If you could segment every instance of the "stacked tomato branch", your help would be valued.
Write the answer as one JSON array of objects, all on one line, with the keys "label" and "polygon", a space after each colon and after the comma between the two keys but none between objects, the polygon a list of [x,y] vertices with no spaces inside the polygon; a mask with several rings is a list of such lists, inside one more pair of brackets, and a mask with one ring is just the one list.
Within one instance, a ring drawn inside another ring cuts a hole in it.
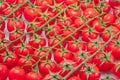
[{"label": "stacked tomato branch", "polygon": [[[117,0],[111,0],[107,1],[103,0],[2,0],[0,3],[0,80],[6,80],[7,78],[10,80],[115,80],[120,78],[120,35],[120,9],[119,11],[120,6],[120,2]],[[115,75],[113,78],[106,73],[110,73]],[[105,77],[101,77],[103,73],[107,75]]]}]

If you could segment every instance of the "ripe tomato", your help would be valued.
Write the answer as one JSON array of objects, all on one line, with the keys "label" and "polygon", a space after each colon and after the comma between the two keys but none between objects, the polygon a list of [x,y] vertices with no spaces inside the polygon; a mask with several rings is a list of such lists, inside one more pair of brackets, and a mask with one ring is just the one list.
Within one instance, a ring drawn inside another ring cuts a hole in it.
[{"label": "ripe tomato", "polygon": [[72,9],[68,9],[66,15],[67,13],[67,16],[71,17],[69,18],[75,19],[76,17],[80,17],[81,15],[81,13],[79,9],[77,10],[75,10],[71,8]]},{"label": "ripe tomato", "polygon": [[2,32],[0,32],[0,38],[1,40],[5,39],[5,34]]},{"label": "ripe tomato", "polygon": [[112,70],[112,73],[119,78],[120,78],[120,61],[118,61],[117,64],[115,64]]},{"label": "ripe tomato", "polygon": [[94,21],[93,19],[91,26],[95,28],[96,31],[101,33],[102,32],[106,29],[101,25],[101,24],[99,19],[95,19]]},{"label": "ripe tomato", "polygon": [[81,1],[80,6],[82,10],[86,10],[88,8],[92,8],[93,6],[94,5],[90,2],[88,5],[84,2],[82,2]]},{"label": "ripe tomato", "polygon": [[[34,51],[33,55],[33,59],[37,61],[41,58],[39,57],[42,57],[41,60],[46,60],[46,56],[45,56],[47,53],[48,49],[45,49],[44,47],[44,49],[40,47],[39,49],[38,47],[38,49]],[[48,55],[48,59],[50,60],[52,56],[51,52],[49,52]]]},{"label": "ripe tomato", "polygon": [[[59,42],[60,42],[60,39],[56,38],[57,39],[52,38],[54,39],[51,38],[49,39],[48,40],[48,46],[52,47],[53,46]],[[60,48],[60,45],[58,45],[52,50],[56,50],[56,48]],[[63,43],[62,44],[63,46]]]},{"label": "ripe tomato", "polygon": [[114,14],[115,15],[120,17],[120,13],[119,8],[114,8],[113,12]]},{"label": "ripe tomato", "polygon": [[40,35],[35,35],[31,37],[30,36],[29,42],[30,46],[35,47],[33,48],[38,48],[44,46],[46,46],[46,39],[43,37],[38,36]]},{"label": "ripe tomato", "polygon": [[[107,47],[106,49],[107,51],[111,51],[113,56],[116,58],[114,59],[119,59],[120,57],[120,53],[119,55],[120,51],[119,42],[117,41],[115,42],[110,42]],[[118,43],[117,44],[117,42],[118,42]]]},{"label": "ripe tomato", "polygon": [[[0,16],[0,31],[3,31],[5,28],[5,23],[1,17]],[[2,20],[4,22],[1,23]]]},{"label": "ripe tomato", "polygon": [[[119,33],[119,29],[115,26],[110,26],[106,28],[106,31],[105,29],[101,35],[101,39],[102,38],[104,42],[105,40],[105,42],[109,40],[111,36],[115,35],[118,31]],[[117,35],[115,38],[114,36],[114,40],[119,38],[118,37]]]},{"label": "ripe tomato", "polygon": [[82,80],[77,76],[72,76],[74,77],[71,77],[67,80]]},{"label": "ripe tomato", "polygon": [[56,0],[57,3],[59,3],[63,2],[63,0]]},{"label": "ripe tomato", "polygon": [[116,0],[109,0],[109,3],[111,7],[117,7],[118,6],[119,7],[120,6],[120,2]]},{"label": "ripe tomato", "polygon": [[77,17],[74,21],[74,26],[77,28],[81,26],[81,25],[85,23],[86,20],[78,18]]},{"label": "ripe tomato", "polygon": [[31,22],[35,19],[40,16],[41,9],[40,8],[36,8],[26,7],[23,12],[24,14],[25,19],[30,22]]},{"label": "ripe tomato", "polygon": [[111,56],[109,52],[109,54],[107,53],[101,54],[103,53],[98,53],[93,60],[94,60],[95,65],[96,64],[100,71],[107,72],[111,70],[113,68],[114,64],[113,62],[116,60],[114,58],[112,54]]},{"label": "ripe tomato", "polygon": [[16,56],[17,54],[20,58],[20,54],[22,56],[26,56],[32,54],[33,54],[34,51],[32,47],[27,44],[21,44],[21,43],[17,45],[14,50],[15,50]]},{"label": "ripe tomato", "polygon": [[92,41],[94,42],[88,42],[87,45],[87,51],[91,53],[92,54],[97,51],[100,47],[100,46],[104,44],[104,42],[103,41],[99,39],[98,41],[94,40]]},{"label": "ripe tomato", "polygon": [[3,56],[1,54],[0,58],[0,62],[3,63],[8,66],[9,69],[11,69],[11,68],[16,66],[18,61],[18,57],[15,53],[11,52],[7,52],[7,51],[3,53],[2,52]]},{"label": "ripe tomato", "polygon": [[25,23],[20,19],[16,20],[9,19],[7,24],[7,28],[9,32],[11,32],[17,29],[17,30],[24,31],[25,27]]},{"label": "ripe tomato", "polygon": [[[4,15],[7,16],[12,12],[15,11],[18,6],[14,5],[11,6],[13,7],[7,7],[4,11]],[[13,13],[10,17],[9,15],[9,18],[13,18],[14,16],[19,17],[17,16],[21,17],[22,16],[22,12],[23,8],[19,8],[14,14],[13,16]]]},{"label": "ripe tomato", "polygon": [[65,0],[66,5],[71,5],[72,4],[77,3],[77,0]]},{"label": "ripe tomato", "polygon": [[[4,39],[1,43],[0,41],[0,50],[1,48],[0,53],[2,53],[6,51],[5,45],[6,47],[9,43],[9,41],[4,41]],[[12,44],[8,46],[8,50],[11,51],[13,51],[14,44]],[[2,47],[3,49],[1,49]],[[4,47],[5,48],[3,48],[3,47]]]},{"label": "ripe tomato", "polygon": [[95,40],[98,36],[98,34],[94,29],[94,28],[89,27],[85,26],[82,30],[81,32],[82,38],[83,41],[88,42],[91,40]]},{"label": "ripe tomato", "polygon": [[24,80],[42,80],[42,75],[40,74],[35,73],[37,72],[31,72],[27,73]]},{"label": "ripe tomato", "polygon": [[[63,27],[62,30],[62,34],[61,32],[62,37],[66,37],[67,36],[71,33],[76,29],[75,27],[69,24],[69,25]],[[73,38],[78,39],[80,35],[79,31],[78,31],[71,36],[66,39],[66,40],[71,41],[69,40],[73,40]]]},{"label": "ripe tomato", "polygon": [[8,76],[9,80],[24,80],[25,74],[25,73],[24,69],[23,69],[19,67],[13,67],[9,72]]},{"label": "ripe tomato", "polygon": [[98,15],[99,13],[99,12],[94,10],[94,8],[87,8],[84,12],[84,16],[88,17],[89,18],[93,18],[93,17]]},{"label": "ripe tomato", "polygon": [[57,50],[54,52],[54,60],[58,63],[59,63],[65,59],[70,60],[72,60],[72,56],[73,56],[71,52],[69,51],[65,52],[67,51]]},{"label": "ripe tomato", "polygon": [[0,14],[4,14],[4,10],[8,7],[6,3],[2,2],[1,1],[0,8]]},{"label": "ripe tomato", "polygon": [[72,52],[78,52],[79,50],[79,49],[78,45],[73,42],[68,42],[68,48],[67,49]]},{"label": "ripe tomato", "polygon": [[[27,31],[28,33],[34,30],[38,30],[36,29],[40,28],[41,24],[41,22],[35,21],[35,22],[27,25]],[[41,35],[42,31],[42,30],[43,29],[39,30],[36,32],[34,33],[37,33],[39,35]],[[28,34],[31,36],[29,37],[33,36],[33,33]]]},{"label": "ripe tomato", "polygon": [[6,2],[10,4],[12,4],[16,2],[16,0],[3,0]]},{"label": "ripe tomato", "polygon": [[113,14],[107,13],[109,14],[104,15],[103,20],[104,21],[107,23],[111,23],[115,22],[116,18],[114,14]]},{"label": "ripe tomato", "polygon": [[105,2],[105,6],[103,7],[103,11],[107,13],[109,13],[109,12],[111,9],[111,7],[108,2]]},{"label": "ripe tomato", "polygon": [[[79,72],[79,75],[82,80],[87,80],[88,77],[88,79],[89,80],[96,80],[100,79],[100,76],[101,74],[98,68],[95,66],[92,67],[91,63],[90,65],[89,63],[88,67],[83,66],[79,69],[81,70],[83,70]],[[95,71],[95,72],[94,73],[94,71]],[[89,75],[90,76],[88,76],[88,75]]]},{"label": "ripe tomato", "polygon": [[0,72],[1,76],[0,74],[0,80],[6,80],[6,79],[8,75],[9,71],[6,65],[2,64],[0,64]]},{"label": "ripe tomato", "polygon": [[[61,17],[57,19],[59,25],[62,26],[61,29],[62,27],[63,29],[63,24],[64,26],[68,26],[69,24],[69,27],[71,23],[72,25],[73,21],[70,17],[66,16],[66,13],[63,14],[64,17]],[[61,25],[61,24],[62,24],[62,25]]]},{"label": "ripe tomato", "polygon": [[[62,66],[58,66],[59,74],[60,76],[64,77],[70,72],[71,68],[77,67],[76,66],[76,65],[73,60],[65,60],[67,61],[64,60],[60,62],[60,65]],[[73,75],[72,73],[68,78],[72,77],[73,76],[77,76],[78,75],[78,71],[77,69],[74,73],[73,71]]]},{"label": "ripe tomato", "polygon": [[55,75],[57,74],[55,73],[51,74],[47,74],[44,78],[44,80],[60,80],[61,79],[59,75]]},{"label": "ripe tomato", "polygon": [[42,11],[46,11],[44,10],[51,8],[48,6],[52,5],[51,6],[53,5],[53,0],[36,0],[36,5],[38,6],[42,6],[41,10],[42,8]]},{"label": "ripe tomato", "polygon": [[61,30],[62,26],[58,24],[56,25],[50,25],[46,27],[45,33],[48,38],[51,37],[55,37],[53,36],[60,35],[62,32],[62,28]]},{"label": "ripe tomato", "polygon": [[32,60],[31,56],[26,56],[24,59],[23,57],[19,58],[19,59],[17,63],[18,66],[23,67],[23,69],[27,72],[33,71],[32,70],[32,66],[34,63],[33,58]]},{"label": "ripe tomato", "polygon": [[22,42],[21,41],[21,40],[25,41],[26,40],[26,36],[22,37],[22,39],[19,39],[18,38],[22,36],[24,34],[16,32],[12,32],[10,33],[9,34],[9,40],[11,41],[15,41],[13,40],[18,39],[19,40],[17,40],[14,42],[12,43],[16,45]]},{"label": "ripe tomato", "polygon": [[49,70],[53,72],[57,72],[57,67],[55,63],[51,61],[47,61],[49,62],[40,62],[39,65],[39,72],[44,76],[48,74],[49,72]]}]

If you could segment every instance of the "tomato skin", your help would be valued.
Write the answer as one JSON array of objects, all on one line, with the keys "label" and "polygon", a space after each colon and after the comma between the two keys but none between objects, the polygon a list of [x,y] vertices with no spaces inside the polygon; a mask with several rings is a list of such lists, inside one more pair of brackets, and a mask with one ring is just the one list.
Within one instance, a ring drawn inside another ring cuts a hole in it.
[{"label": "tomato skin", "polygon": [[104,12],[109,13],[109,12],[111,9],[111,7],[108,2],[104,3],[106,4],[103,8],[103,10]]},{"label": "tomato skin", "polygon": [[82,20],[78,18],[77,17],[74,21],[74,26],[77,28],[81,26],[81,25],[85,23],[86,20],[82,19]]},{"label": "tomato skin", "polygon": [[[92,32],[89,32],[88,28],[89,29],[88,27],[85,27],[81,30],[83,30],[81,33],[82,37],[82,40],[86,42],[90,42],[90,40],[88,39],[94,40],[98,37],[98,33],[97,32],[93,30]],[[87,32],[83,32],[85,31],[84,30],[87,30]]]},{"label": "tomato skin", "polygon": [[[115,26],[110,26],[112,27],[109,26],[106,28],[110,29],[111,27],[111,31],[112,30],[110,34],[108,34],[110,33],[106,30],[105,29],[101,35],[102,40],[103,38],[103,42],[104,40],[105,42],[109,40],[111,36],[115,35],[118,31],[119,33],[119,28]],[[114,40],[118,39],[118,36],[117,36],[112,39]]]},{"label": "tomato skin", "polygon": [[82,10],[86,10],[88,8],[92,8],[93,6],[92,2],[91,4],[90,2],[87,6],[85,2],[81,2],[80,5],[80,6]]},{"label": "tomato skin", "polygon": [[[17,10],[15,9],[19,6],[14,5],[16,6],[11,7],[13,8],[6,7],[8,8],[4,10],[4,15],[7,16],[8,15],[15,10]],[[23,8],[20,8],[14,13],[17,18],[18,16],[21,17],[22,15]],[[9,18],[13,18],[14,16],[15,15],[11,15],[10,17],[9,15]]]},{"label": "tomato skin", "polygon": [[81,13],[79,9],[77,10],[72,9],[68,9],[66,15],[67,13],[67,16],[71,17],[73,21],[75,18],[77,17],[75,16],[80,17],[81,15]]},{"label": "tomato skin", "polygon": [[15,28],[18,30],[24,31],[25,27],[25,23],[21,20],[13,21],[15,20],[8,20],[7,27],[8,31],[11,32],[15,30]]},{"label": "tomato skin", "polygon": [[51,8],[48,6],[52,5],[51,6],[53,5],[53,0],[43,0],[39,1],[41,0],[36,0],[36,5],[38,6],[42,6],[41,10],[42,8],[42,11],[46,11],[44,10]]},{"label": "tomato skin", "polygon": [[56,0],[57,3],[59,3],[63,2],[63,0]]},{"label": "tomato skin", "polygon": [[[91,72],[89,75],[88,80],[96,80],[100,79],[100,75],[101,75],[99,70],[96,66],[92,69],[96,71],[97,72]],[[83,80],[87,80],[87,72],[85,71],[80,71],[79,74],[81,79]],[[82,70],[86,69],[85,68],[85,66],[83,66],[79,69]]]},{"label": "tomato skin", "polygon": [[69,42],[68,44],[68,48],[67,49],[72,52],[78,52],[79,51],[79,47],[77,46],[78,45],[73,42]]},{"label": "tomato skin", "polygon": [[[6,64],[8,68],[11,69],[11,68],[16,66],[16,64],[18,61],[18,57],[15,53],[9,54],[8,52],[9,56],[5,56],[0,56],[0,62],[5,64],[5,66]],[[1,54],[6,55],[8,54],[5,52]],[[5,59],[7,57],[6,61]]]},{"label": "tomato skin", "polygon": [[118,1],[113,0],[109,0],[109,3],[111,7],[117,7],[118,6],[119,7],[120,6],[120,2]]},{"label": "tomato skin", "polygon": [[25,74],[25,73],[24,69],[23,69],[19,67],[13,67],[9,72],[8,76],[9,80],[24,80]]},{"label": "tomato skin", "polygon": [[2,41],[5,37],[5,34],[2,32],[0,32],[0,38]]},{"label": "tomato skin", "polygon": [[106,50],[108,51],[112,51],[112,55],[116,58],[114,59],[119,59],[120,57],[120,53],[119,55],[120,51],[120,47],[115,44],[114,42],[111,42],[107,45]]},{"label": "tomato skin", "polygon": [[6,80],[6,79],[8,75],[9,71],[6,65],[2,64],[0,64],[0,72],[1,76],[0,74],[0,80]]},{"label": "tomato skin", "polygon": [[42,9],[38,8],[33,9],[29,7],[26,7],[23,12],[24,14],[24,16],[27,21],[32,22],[35,18],[40,16],[40,14],[38,14],[42,11],[40,10]]},{"label": "tomato skin", "polygon": [[[40,51],[39,50],[35,50],[33,54],[33,58],[36,62],[37,61],[41,58],[39,57],[42,57],[41,60],[46,60],[46,56],[45,56],[48,50],[46,49]],[[48,60],[50,60],[52,56],[51,52],[49,52],[48,56]]]},{"label": "tomato skin", "polygon": [[[9,44],[9,41],[4,41],[0,43],[0,48],[4,47]],[[11,51],[13,51],[14,44],[12,44],[8,46],[8,50]],[[2,48],[4,49],[0,50],[0,53],[4,53],[6,50],[6,48]]]},{"label": "tomato skin", "polygon": [[[45,31],[45,33],[48,38],[50,37],[54,37],[56,35],[60,35],[62,32],[61,27],[62,29],[62,26],[58,24],[56,25],[50,25],[48,28],[47,26],[48,30]],[[49,29],[49,28],[50,28],[51,29]]]},{"label": "tomato skin", "polygon": [[54,53],[54,60],[58,63],[59,63],[65,59],[70,60],[72,60],[72,56],[73,56],[71,52],[68,51],[68,52],[61,53],[63,52],[59,50],[56,50]]},{"label": "tomato skin", "polygon": [[48,74],[49,73],[48,69],[53,72],[57,72],[57,67],[55,63],[53,62],[48,63],[40,62],[38,68],[39,66],[39,72],[44,76]]},{"label": "tomato skin", "polygon": [[84,12],[84,16],[88,17],[89,18],[93,18],[93,17],[98,15],[99,13],[100,12],[96,11],[92,8],[87,8]]},{"label": "tomato skin", "polygon": [[[35,21],[34,24],[28,24],[27,27],[27,32],[30,32],[34,30],[39,28],[42,24],[41,21],[37,22],[39,21]],[[38,35],[41,35],[42,31],[42,29],[36,32]],[[33,37],[33,33],[30,33],[30,37]]]},{"label": "tomato skin", "polygon": [[[109,60],[106,60],[107,59],[101,58],[104,57],[104,54],[101,54],[100,53],[95,56],[95,58],[93,59],[95,64],[96,64],[100,71],[102,71],[102,72],[107,72],[110,71],[113,67],[114,66],[114,63],[111,62],[114,62],[116,60],[114,58],[113,55],[110,55]],[[103,61],[106,61],[102,64]],[[106,52],[105,54],[107,54]],[[104,60],[103,59],[104,59]],[[110,60],[110,61],[109,61]]]},{"label": "tomato skin", "polygon": [[81,80],[79,77],[75,76],[71,77],[67,80]]},{"label": "tomato skin", "polygon": [[20,41],[22,40],[25,41],[26,40],[26,36],[22,37],[22,39],[21,40],[19,39],[18,38],[22,36],[22,34],[21,33],[17,33],[15,34],[14,32],[10,32],[9,35],[9,40],[12,41],[16,39],[17,39],[19,40],[16,41],[12,43],[16,45],[22,42]]},{"label": "tomato skin", "polygon": [[77,0],[65,0],[66,5],[70,5],[73,4],[77,2]]},{"label": "tomato skin", "polygon": [[[5,28],[5,23],[4,20],[1,24],[0,22],[0,31],[3,31]],[[2,21],[3,20],[0,16],[0,21]]]},{"label": "tomato skin", "polygon": [[[120,61],[117,62],[114,66],[112,70],[112,72],[115,76],[117,76],[118,78],[120,78],[120,67],[119,66],[120,65]],[[119,68],[118,67],[119,67]],[[118,68],[118,69],[117,68]]]},{"label": "tomato skin", "polygon": [[27,73],[24,80],[42,80],[42,76],[41,75],[36,73],[37,72],[31,72]]},{"label": "tomato skin", "polygon": [[100,20],[98,19],[94,19],[96,20],[93,20],[91,25],[93,28],[94,26],[96,31],[101,33],[102,32],[106,29],[105,28],[101,26]]},{"label": "tomato skin", "polygon": [[114,14],[109,14],[109,13],[105,15],[104,14],[103,21],[104,21],[108,23],[112,23],[115,22],[116,17],[115,16]]},{"label": "tomato skin", "polygon": [[[18,60],[17,65],[24,68],[23,68],[26,72],[30,72],[32,70],[32,66],[34,63],[31,58],[31,60],[27,60],[28,59],[22,58],[22,57]],[[24,66],[24,67],[23,66]]]},{"label": "tomato skin", "polygon": [[7,4],[3,3],[0,5],[0,14],[4,14],[4,10],[7,8]]},{"label": "tomato skin", "polygon": [[15,0],[3,0],[6,2],[10,4],[12,4],[17,1]]},{"label": "tomato skin", "polygon": [[19,48],[15,48],[15,52],[19,57],[19,55],[28,56],[26,55],[30,54],[30,49],[28,48],[21,49],[18,47]]},{"label": "tomato skin", "polygon": [[[64,60],[59,63],[63,66],[58,66],[58,71],[60,72],[59,75],[63,77],[64,77],[69,73],[71,69],[67,67],[66,68],[65,70],[64,68],[66,64],[66,62]],[[67,61],[67,65],[68,63],[70,68],[70,66],[74,68],[75,66],[76,68],[76,65],[73,60],[65,60]],[[77,76],[79,72],[80,71],[76,70],[68,77],[69,80],[70,77]],[[72,63],[73,63],[73,64],[72,65]]]},{"label": "tomato skin", "polygon": [[[59,25],[62,26],[61,28],[63,28],[63,25],[65,26],[69,26],[68,25],[73,23],[73,20],[69,17],[67,16],[65,20],[61,18],[57,20]],[[60,24],[64,24],[62,25]]]},{"label": "tomato skin", "polygon": [[38,48],[46,45],[46,39],[44,37],[42,38],[43,37],[39,38],[39,36],[36,40],[34,37],[31,37],[29,41],[30,46],[35,47],[33,48]]},{"label": "tomato skin", "polygon": [[[62,37],[66,37],[67,36],[71,33],[73,32],[71,31],[75,31],[73,30],[77,29],[71,26],[67,25],[68,26],[72,28],[68,29],[64,29],[63,27],[62,34],[61,33]],[[73,37],[76,39],[78,39],[80,35],[78,34],[80,34],[78,30],[77,32],[73,34]],[[66,40],[71,41],[69,40],[73,40],[73,39],[71,36],[66,39]]]}]

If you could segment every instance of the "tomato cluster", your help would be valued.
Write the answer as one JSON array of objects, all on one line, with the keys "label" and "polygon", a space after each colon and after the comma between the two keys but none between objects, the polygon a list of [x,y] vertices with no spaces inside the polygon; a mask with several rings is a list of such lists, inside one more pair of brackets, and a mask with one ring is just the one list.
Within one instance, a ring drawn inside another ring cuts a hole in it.
[{"label": "tomato cluster", "polygon": [[[116,80],[120,78],[120,60],[119,62],[120,56],[120,0],[107,0],[109,1],[103,0],[1,0],[0,3],[0,80],[6,80],[7,78],[10,80]],[[107,74],[109,73],[114,74],[114,78],[107,75],[103,78],[101,74]]]}]

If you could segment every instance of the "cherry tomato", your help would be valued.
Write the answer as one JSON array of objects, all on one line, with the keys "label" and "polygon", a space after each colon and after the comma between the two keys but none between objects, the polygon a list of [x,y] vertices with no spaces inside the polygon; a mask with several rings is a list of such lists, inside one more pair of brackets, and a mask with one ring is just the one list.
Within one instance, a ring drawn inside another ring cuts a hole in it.
[{"label": "cherry tomato", "polygon": [[0,80],[6,80],[6,79],[8,75],[9,71],[6,65],[2,64],[0,64],[0,72],[1,76],[0,74]]},{"label": "cherry tomato", "polygon": [[8,76],[9,80],[24,80],[25,74],[25,73],[24,69],[23,69],[19,67],[13,67],[9,72]]},{"label": "cherry tomato", "polygon": [[30,72],[28,73],[27,73],[24,80],[42,80],[42,75],[38,74],[35,72]]}]

